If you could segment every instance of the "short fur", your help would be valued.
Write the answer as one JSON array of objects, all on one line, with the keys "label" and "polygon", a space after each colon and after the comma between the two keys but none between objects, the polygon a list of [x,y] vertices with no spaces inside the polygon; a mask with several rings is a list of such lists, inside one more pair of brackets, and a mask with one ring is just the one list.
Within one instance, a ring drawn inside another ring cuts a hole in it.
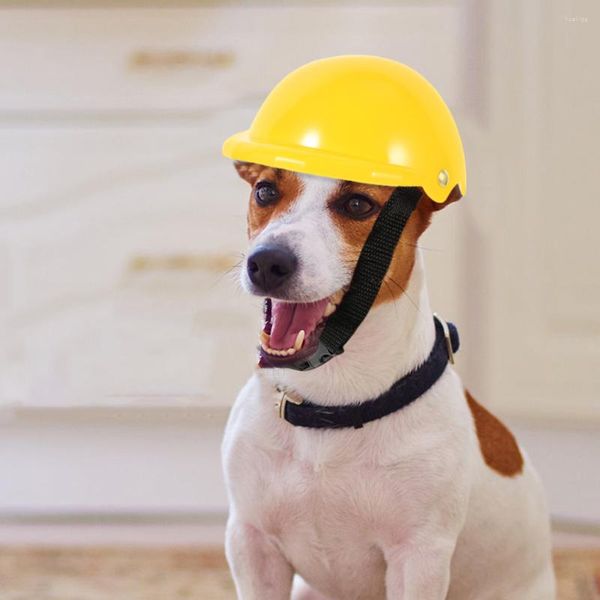
[{"label": "short fur", "polygon": [[[542,486],[530,462],[506,428],[486,410],[467,399],[459,378],[450,365],[431,389],[405,409],[355,430],[314,430],[293,426],[277,417],[275,384],[281,385],[314,402],[331,405],[358,402],[379,394],[425,359],[433,345],[434,329],[418,242],[437,206],[424,195],[407,226],[374,307],[348,343],[344,353],[318,369],[307,372],[278,369],[257,370],[239,394],[229,418],[222,449],[230,507],[225,549],[240,600],[347,600],[549,600],[554,597],[554,579],[551,565],[548,518]],[[393,189],[289,173],[242,163],[237,170],[253,186],[263,178],[278,178],[282,198],[274,207],[260,208],[251,199],[248,222],[251,249],[264,242],[285,242],[299,258],[300,270],[286,290],[289,300],[310,302],[330,295],[349,284],[353,267],[375,217],[359,222],[346,219],[332,211],[332,202],[346,187],[366,192],[381,206]],[[245,273],[241,284],[252,289]],[[523,462],[515,468],[516,454]],[[496,442],[485,437],[500,435]]]}]

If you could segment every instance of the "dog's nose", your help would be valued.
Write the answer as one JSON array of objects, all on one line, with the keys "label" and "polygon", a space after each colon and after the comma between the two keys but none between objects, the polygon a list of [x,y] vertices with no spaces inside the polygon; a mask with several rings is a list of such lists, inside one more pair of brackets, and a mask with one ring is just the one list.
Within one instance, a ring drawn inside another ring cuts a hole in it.
[{"label": "dog's nose", "polygon": [[286,247],[278,245],[261,245],[256,248],[248,258],[247,263],[247,271],[250,279],[257,289],[266,293],[273,291],[279,287],[292,276],[297,267],[297,259],[294,253]]}]

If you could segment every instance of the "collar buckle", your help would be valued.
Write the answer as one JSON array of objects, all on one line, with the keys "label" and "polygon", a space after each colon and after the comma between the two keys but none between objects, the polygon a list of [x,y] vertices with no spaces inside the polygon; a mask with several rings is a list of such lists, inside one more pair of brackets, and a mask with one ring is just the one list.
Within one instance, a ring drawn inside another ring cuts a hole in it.
[{"label": "collar buckle", "polygon": [[438,321],[442,327],[445,339],[448,356],[449,361],[451,364],[455,364],[454,354],[452,344],[450,332],[447,322],[436,313],[433,313],[433,315]]},{"label": "collar buckle", "polygon": [[275,406],[278,411],[278,415],[280,419],[285,419],[285,412],[286,404],[289,402],[296,405],[300,405],[303,403],[303,399],[293,395],[289,392],[278,386],[276,388],[278,393],[281,393],[281,397],[279,401],[275,403]]}]

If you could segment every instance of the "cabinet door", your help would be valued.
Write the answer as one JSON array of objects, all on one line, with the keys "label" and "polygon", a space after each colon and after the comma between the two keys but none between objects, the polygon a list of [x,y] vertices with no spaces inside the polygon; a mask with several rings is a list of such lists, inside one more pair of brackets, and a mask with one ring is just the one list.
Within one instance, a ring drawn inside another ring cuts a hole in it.
[{"label": "cabinet door", "polygon": [[254,301],[243,296],[234,278],[245,240],[246,186],[238,179],[228,161],[220,159],[220,145],[225,133],[247,122],[251,115],[241,110],[189,126],[56,128],[4,131],[2,161],[6,168],[5,188],[12,191],[0,200],[0,254],[4,260],[2,326],[1,395],[5,401],[32,404],[102,404],[127,401],[229,404],[253,366],[260,311]]},{"label": "cabinet door", "polygon": [[482,69],[489,99],[479,123],[479,142],[471,151],[471,201],[467,210],[467,268],[465,306],[472,308],[475,331],[470,331],[482,354],[472,358],[472,366],[486,371],[480,388],[495,407],[507,414],[528,418],[588,422],[600,419],[600,271],[597,258],[597,223],[600,213],[595,196],[597,169],[597,142],[600,137],[600,81],[589,74],[600,48],[596,25],[600,16],[600,6],[590,3],[568,3],[558,1],[525,3],[516,10],[501,2],[489,2],[489,18],[495,23],[488,42],[488,61]]}]

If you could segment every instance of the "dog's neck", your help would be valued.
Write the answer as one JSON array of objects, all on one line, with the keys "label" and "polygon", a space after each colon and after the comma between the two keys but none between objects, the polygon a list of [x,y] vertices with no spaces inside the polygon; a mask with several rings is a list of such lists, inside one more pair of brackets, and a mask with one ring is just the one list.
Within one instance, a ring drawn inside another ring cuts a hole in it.
[{"label": "dog's neck", "polygon": [[406,291],[394,301],[389,301],[379,305],[370,312],[354,335],[348,342],[343,353],[317,369],[302,372],[286,369],[267,369],[259,371],[261,375],[269,378],[273,384],[288,389],[313,402],[325,405],[336,405],[361,402],[376,397],[385,391],[396,381],[408,373],[425,360],[431,351],[435,337],[435,329],[426,286],[423,262],[420,251],[416,248],[415,261]]}]

